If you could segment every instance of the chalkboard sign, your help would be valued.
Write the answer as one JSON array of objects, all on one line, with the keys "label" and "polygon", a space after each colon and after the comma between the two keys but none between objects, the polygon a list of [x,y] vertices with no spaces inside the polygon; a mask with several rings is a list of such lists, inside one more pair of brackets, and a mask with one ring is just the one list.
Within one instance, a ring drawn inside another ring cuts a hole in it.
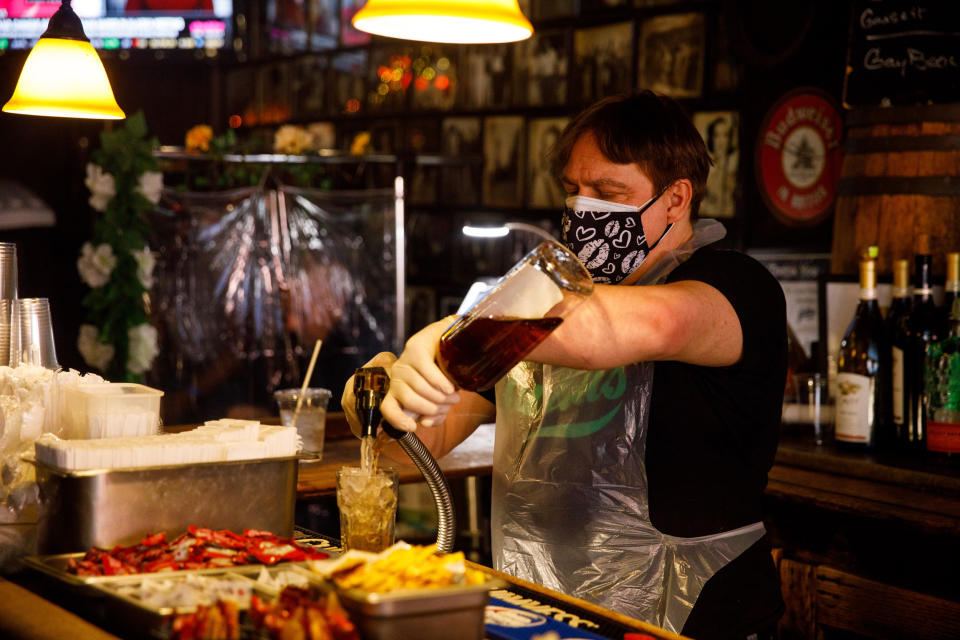
[{"label": "chalkboard sign", "polygon": [[900,0],[854,0],[853,5],[843,101],[846,108],[960,102],[960,0],[927,0],[919,2]]}]

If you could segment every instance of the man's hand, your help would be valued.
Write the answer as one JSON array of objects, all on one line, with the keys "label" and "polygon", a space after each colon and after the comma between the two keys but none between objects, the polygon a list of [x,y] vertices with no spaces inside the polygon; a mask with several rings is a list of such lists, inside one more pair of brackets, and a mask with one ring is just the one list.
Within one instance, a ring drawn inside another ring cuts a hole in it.
[{"label": "man's hand", "polygon": [[[399,358],[388,352],[380,353],[363,366],[382,366],[390,378],[390,387],[381,405],[381,412],[385,420],[398,429],[414,432],[418,426],[433,427],[441,425],[453,405],[460,401],[455,385],[446,377],[435,362],[440,336],[453,320],[449,317],[429,325],[410,338]],[[359,436],[361,429],[360,420],[356,413],[353,386],[353,375],[345,385],[342,400],[344,413],[352,432]]]},{"label": "man's hand", "polygon": [[453,320],[449,317],[426,326],[407,341],[403,352],[388,371],[391,379],[389,391],[381,406],[381,411],[385,419],[396,428],[406,431],[415,431],[418,425],[433,427],[441,425],[452,406],[461,400],[455,386],[446,376],[436,363],[439,341],[440,337]]}]

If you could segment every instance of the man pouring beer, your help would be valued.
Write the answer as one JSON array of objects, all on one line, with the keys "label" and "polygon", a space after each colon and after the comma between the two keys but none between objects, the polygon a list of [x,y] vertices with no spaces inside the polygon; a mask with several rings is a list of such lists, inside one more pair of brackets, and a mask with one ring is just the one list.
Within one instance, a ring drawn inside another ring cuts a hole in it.
[{"label": "man pouring beer", "polygon": [[[779,284],[759,263],[743,254],[710,247],[726,234],[720,222],[696,220],[711,160],[700,136],[676,101],[648,92],[604,99],[578,115],[567,125],[553,153],[554,166],[568,196],[562,219],[563,242],[591,272],[595,291],[526,358],[497,382],[493,395],[457,389],[436,363],[439,339],[451,320],[431,324],[410,338],[399,357],[384,352],[368,364],[387,368],[392,382],[381,407],[384,418],[398,429],[414,430],[438,458],[467,437],[480,424],[496,420],[492,507],[493,561],[499,570],[694,638],[741,638],[770,636],[784,608],[761,517],[762,494],[776,450],[786,366],[785,300]],[[342,405],[352,421],[352,382],[347,383]]]}]

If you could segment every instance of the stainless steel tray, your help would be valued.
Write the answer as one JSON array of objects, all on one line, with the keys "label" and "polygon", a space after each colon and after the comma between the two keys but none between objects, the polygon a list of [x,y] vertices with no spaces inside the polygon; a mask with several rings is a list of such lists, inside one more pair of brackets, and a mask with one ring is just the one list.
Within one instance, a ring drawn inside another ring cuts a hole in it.
[{"label": "stainless steel tray", "polygon": [[[67,568],[70,559],[78,560],[83,558],[85,552],[72,553],[25,557],[22,561],[23,565],[67,584],[79,586],[146,578],[151,577],[169,577],[189,575],[214,575],[229,572],[241,574],[257,574],[261,568],[268,566],[261,564],[238,565],[230,567],[222,567],[203,569],[179,570],[118,576],[82,576],[70,573]],[[283,563],[275,566],[285,566],[297,563]]]},{"label": "stainless steel tray", "polygon": [[338,595],[343,606],[348,612],[364,640],[447,640],[454,634],[460,640],[482,640],[484,636],[484,614],[491,590],[507,587],[505,582],[496,578],[491,578],[483,584],[432,589],[400,590],[388,593],[370,593],[357,590],[338,590]]},{"label": "stainless steel tray", "polygon": [[96,547],[109,548],[119,544],[132,544],[149,534],[166,531],[169,536],[178,535],[192,525],[214,529],[229,529],[238,532],[248,528],[266,530],[282,536],[292,536],[298,471],[298,457],[180,465],[132,469],[64,471],[33,460],[44,509],[39,524],[37,549],[40,554],[68,553]]}]

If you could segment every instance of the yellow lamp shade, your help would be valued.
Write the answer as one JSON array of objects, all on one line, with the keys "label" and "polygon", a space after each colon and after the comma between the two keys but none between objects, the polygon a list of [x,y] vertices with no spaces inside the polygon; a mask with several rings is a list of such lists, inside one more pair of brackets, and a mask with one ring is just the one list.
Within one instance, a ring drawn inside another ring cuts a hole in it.
[{"label": "yellow lamp shade", "polygon": [[523,15],[516,0],[370,0],[351,20],[356,29],[377,35],[420,41],[455,43],[490,43],[513,42],[529,38],[533,32],[531,24]]},{"label": "yellow lamp shade", "polygon": [[122,119],[126,116],[117,104],[100,58],[89,41],[48,37],[41,37],[28,55],[13,95],[3,108],[3,112],[47,116],[108,119]]}]

